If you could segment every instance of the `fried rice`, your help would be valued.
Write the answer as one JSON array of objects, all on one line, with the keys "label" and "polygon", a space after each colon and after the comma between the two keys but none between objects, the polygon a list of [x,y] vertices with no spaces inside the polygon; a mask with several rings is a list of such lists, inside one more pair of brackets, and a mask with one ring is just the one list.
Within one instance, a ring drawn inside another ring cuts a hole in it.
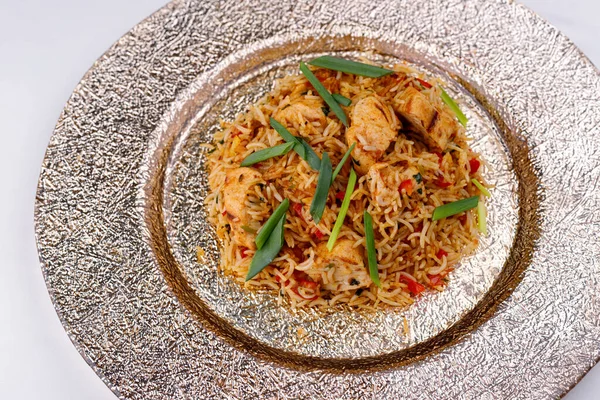
[{"label": "fried rice", "polygon": [[[344,126],[303,75],[289,75],[275,81],[273,89],[233,121],[222,123],[222,129],[214,135],[214,147],[208,158],[210,195],[206,199],[210,220],[221,242],[220,269],[249,289],[268,289],[293,307],[330,307],[342,304],[357,308],[372,309],[383,306],[401,307],[409,305],[425,290],[442,290],[447,284],[447,276],[464,256],[473,252],[478,245],[477,213],[471,210],[436,221],[431,220],[434,209],[444,204],[480,194],[470,179],[474,178],[486,185],[482,175],[485,165],[480,155],[470,149],[465,129],[456,119],[452,111],[441,99],[441,83],[404,64],[391,66],[395,73],[378,78],[371,78],[320,68],[310,68],[329,93],[338,93],[352,100],[348,107],[342,107],[350,121],[349,127]],[[324,213],[319,223],[315,223],[308,210],[315,193],[319,173],[294,151],[261,162],[250,167],[240,167],[241,161],[256,151],[286,143],[268,122],[272,116],[294,135],[303,138],[320,157],[327,151],[335,168],[352,143],[357,143],[351,157],[331,184]],[[254,240],[259,229],[284,199],[289,199],[291,206],[285,217],[284,246],[272,263],[251,280],[244,280],[256,250]],[[372,215],[379,277],[382,287],[375,286],[368,273],[363,213],[366,209]],[[336,221],[352,167],[359,176],[341,231],[331,252],[325,246]]]}]

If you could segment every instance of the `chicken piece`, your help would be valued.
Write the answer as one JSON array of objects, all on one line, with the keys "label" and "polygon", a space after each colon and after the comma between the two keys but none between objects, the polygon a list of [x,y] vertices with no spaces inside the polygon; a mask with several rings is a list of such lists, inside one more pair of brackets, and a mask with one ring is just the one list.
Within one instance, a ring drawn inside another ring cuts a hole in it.
[{"label": "chicken piece", "polygon": [[398,190],[399,185],[389,168],[390,168],[387,163],[376,163],[369,168],[367,180],[372,199],[379,207],[386,207],[396,202],[400,198],[400,194]]},{"label": "chicken piece", "polygon": [[355,143],[357,144],[352,153],[356,171],[362,175],[366,174],[371,166],[379,160],[392,142],[397,136],[398,129],[401,127],[400,122],[395,116],[393,112],[375,96],[369,96],[358,101],[352,110],[351,115],[351,124],[345,134],[348,147]]},{"label": "chicken piece", "polygon": [[394,109],[408,122],[410,127],[416,132],[421,134],[425,142],[433,151],[444,151],[448,143],[457,133],[459,129],[457,121],[445,110],[437,109],[424,94],[412,87],[408,87],[393,104]]},{"label": "chicken piece", "polygon": [[456,137],[460,127],[454,116],[445,111],[441,111],[437,113],[437,118],[433,123],[428,132],[429,138],[428,144],[432,147],[434,147],[432,142],[438,145],[437,149],[442,152],[451,140]]},{"label": "chicken piece", "polygon": [[437,112],[435,108],[424,94],[412,87],[408,87],[393,104],[395,110],[413,127],[425,131],[429,128],[436,117]]},{"label": "chicken piece", "polygon": [[334,268],[332,283],[326,280],[327,272],[323,274],[324,279],[321,284],[321,288],[332,291],[342,291],[363,288],[370,286],[371,282],[368,272],[364,264],[362,247],[353,247],[354,241],[343,238],[338,240],[330,253],[325,242],[319,244],[315,250],[315,268],[326,271],[330,268]]},{"label": "chicken piece", "polygon": [[250,249],[255,249],[255,234],[246,231],[241,227],[250,223],[251,217],[247,211],[245,201],[251,188],[255,185],[263,182],[262,175],[257,171],[253,169],[245,167],[240,167],[227,172],[225,182],[223,189],[223,201],[226,214],[231,226],[231,232],[233,240],[238,244]]},{"label": "chicken piece", "polygon": [[402,169],[402,167],[393,167],[386,163],[377,163],[372,165],[368,172],[368,186],[371,193],[372,200],[380,207],[388,207],[400,199],[401,192],[402,188],[406,194],[410,196],[418,185],[414,177],[419,173],[417,169],[413,167]]},{"label": "chicken piece", "polygon": [[290,105],[285,107],[277,112],[275,119],[284,125],[288,124],[297,128],[304,126],[305,122],[312,122],[319,121],[322,127],[326,127],[326,117],[322,109],[324,105],[323,101],[319,98],[309,98],[301,97],[291,102]]}]

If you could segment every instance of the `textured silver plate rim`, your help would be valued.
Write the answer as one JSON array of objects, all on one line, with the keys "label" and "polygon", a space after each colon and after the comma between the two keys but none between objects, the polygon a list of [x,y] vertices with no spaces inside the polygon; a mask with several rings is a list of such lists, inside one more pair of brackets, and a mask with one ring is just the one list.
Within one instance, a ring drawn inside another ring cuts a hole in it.
[{"label": "textured silver plate rim", "polygon": [[[598,246],[600,195],[596,190],[599,180],[600,75],[572,43],[530,11],[509,1],[385,1],[378,3],[355,1],[344,7],[332,1],[267,4],[246,0],[234,3],[174,1],[150,17],[117,42],[82,79],[62,113],[44,159],[37,195],[35,216],[38,250],[49,292],[66,331],[80,353],[119,398],[440,398],[555,398],[564,394],[595,364],[599,356],[600,317]],[[521,140],[539,180],[529,190],[539,196],[539,235],[526,270],[508,291],[516,290],[498,306],[496,313],[459,342],[421,360],[401,367],[347,374],[323,370],[285,368],[234,346],[195,320],[173,282],[159,267],[162,255],[154,252],[144,196],[156,189],[153,185],[142,187],[167,160],[145,156],[169,147],[169,143],[153,143],[153,135],[186,123],[195,117],[182,111],[191,93],[189,88],[229,55],[278,35],[333,37],[351,31],[348,39],[371,37],[412,50],[450,70],[467,89],[485,95],[478,97],[517,140]],[[420,15],[418,24],[409,15]]]}]

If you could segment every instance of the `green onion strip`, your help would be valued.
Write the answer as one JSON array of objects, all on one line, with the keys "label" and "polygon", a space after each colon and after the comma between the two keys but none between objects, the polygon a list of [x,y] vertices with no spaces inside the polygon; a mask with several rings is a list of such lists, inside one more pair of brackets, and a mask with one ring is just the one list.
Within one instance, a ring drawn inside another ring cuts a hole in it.
[{"label": "green onion strip", "polygon": [[301,138],[296,137],[291,134],[284,126],[273,118],[270,118],[270,124],[272,128],[276,130],[281,137],[288,143],[294,143],[293,149],[302,159],[306,160],[311,167],[316,170],[320,170],[320,160],[318,156],[309,144]]},{"label": "green onion strip", "polygon": [[253,278],[267,266],[270,264],[280,251],[283,246],[284,240],[284,224],[286,219],[284,215],[277,223],[273,231],[272,231],[263,247],[259,250],[257,250],[253,258],[247,275],[245,280],[247,281]]},{"label": "green onion strip", "polygon": [[300,70],[322,98],[329,107],[336,115],[345,126],[349,125],[347,116],[336,100],[332,97],[331,93],[327,90],[310,70],[304,62],[300,62]]},{"label": "green onion strip", "polygon": [[351,105],[352,104],[352,100],[340,94],[335,93],[331,95],[333,96],[332,97],[340,104],[347,107]]},{"label": "green onion strip", "polygon": [[371,215],[365,210],[363,215],[366,243],[367,257],[368,261],[368,265],[370,277],[373,282],[377,286],[381,289],[381,284],[379,278],[377,261],[375,245],[374,236],[373,223]]},{"label": "green onion strip", "polygon": [[468,120],[467,118],[453,99],[447,94],[443,88],[441,88],[441,93],[442,91],[441,97],[442,99],[449,107],[454,113],[461,124],[466,127]]},{"label": "green onion strip", "polygon": [[324,151],[320,167],[316,190],[310,208],[310,213],[316,225],[319,223],[322,217],[325,208],[329,190],[332,180],[331,178],[332,174],[332,168],[328,153]]},{"label": "green onion strip", "polygon": [[333,173],[332,177],[332,181],[335,180],[335,179],[341,170],[343,166],[349,157],[356,145],[356,143],[353,143],[344,155],[337,166]]},{"label": "green onion strip", "polygon": [[313,169],[319,170],[321,165],[321,160],[319,157],[309,144],[302,138],[297,138],[301,145],[303,149],[304,154],[305,154],[304,158]]},{"label": "green onion strip", "polygon": [[321,56],[309,62],[311,65],[337,71],[345,72],[351,74],[376,78],[388,75],[395,71],[383,68],[363,63],[348,60],[331,56]]},{"label": "green onion strip", "polygon": [[480,191],[483,195],[487,197],[491,197],[491,195],[487,188],[484,187],[477,179],[473,178],[471,181]]},{"label": "green onion strip", "polygon": [[332,250],[343,225],[345,217],[349,208],[350,202],[351,197],[356,183],[357,177],[354,169],[351,169],[349,178],[346,190],[343,201],[334,226],[330,237],[327,243],[327,247],[330,252]]},{"label": "green onion strip", "polygon": [[275,210],[260,230],[255,240],[256,245],[258,249],[261,249],[268,239],[270,235],[273,231],[281,218],[285,218],[285,214],[289,207],[289,200],[286,198]]},{"label": "green onion strip", "polygon": [[479,196],[474,196],[469,198],[456,201],[442,205],[443,206],[436,207],[433,213],[432,220],[434,221],[449,217],[474,208],[477,207],[479,200]]},{"label": "green onion strip", "polygon": [[487,235],[487,211],[485,205],[483,201],[479,201],[477,206],[478,220],[478,229],[483,235]]},{"label": "green onion strip", "polygon": [[271,158],[284,155],[288,153],[292,148],[295,144],[291,142],[260,150],[253,153],[248,156],[244,159],[240,165],[242,167],[246,167]]}]

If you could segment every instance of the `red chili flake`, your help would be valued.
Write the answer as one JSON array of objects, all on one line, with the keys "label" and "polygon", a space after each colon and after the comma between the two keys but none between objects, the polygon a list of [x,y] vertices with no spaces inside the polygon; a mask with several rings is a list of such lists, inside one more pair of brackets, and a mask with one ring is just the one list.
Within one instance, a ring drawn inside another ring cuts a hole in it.
[{"label": "red chili flake", "polygon": [[478,170],[479,169],[481,164],[479,160],[475,159],[471,159],[470,161],[469,159],[469,165],[471,174],[475,174]]},{"label": "red chili flake", "polygon": [[458,217],[459,220],[463,226],[466,224],[467,220],[467,215],[464,213]]},{"label": "red chili flake", "polygon": [[448,256],[448,253],[444,250],[440,248],[436,254],[436,257],[441,260],[444,256]]},{"label": "red chili flake", "polygon": [[[303,287],[308,289],[317,290],[318,284],[311,279],[305,272],[301,271],[295,270],[293,276],[299,286]],[[307,300],[314,300],[319,296],[315,295],[309,298],[305,297],[298,292],[297,288],[292,288],[292,291],[301,297]]]},{"label": "red chili flake", "polygon": [[423,228],[423,224],[422,222],[415,228],[414,232],[422,232]]},{"label": "red chili flake", "polygon": [[414,280],[407,277],[401,274],[400,278],[400,282],[401,282],[405,283],[408,287],[409,292],[414,296],[418,295],[425,290],[425,287],[421,284]]},{"label": "red chili flake", "polygon": [[226,210],[221,213],[224,217],[225,216],[227,215],[227,211]]},{"label": "red chili flake", "polygon": [[249,249],[245,247],[241,247],[241,254],[242,258],[246,258],[248,256],[247,251],[248,253]]},{"label": "red chili flake", "polygon": [[438,157],[438,163],[441,170],[443,160],[443,156],[441,152],[434,152]]},{"label": "red chili flake", "polygon": [[417,81],[426,88],[428,89],[432,88],[432,85],[425,81],[418,78],[417,77]]},{"label": "red chili flake", "polygon": [[298,217],[300,217],[304,219],[302,212],[303,207],[301,203],[293,203],[292,208]]},{"label": "red chili flake", "polygon": [[324,235],[321,231],[317,229],[313,234],[314,235],[316,239],[321,240],[324,236]]},{"label": "red chili flake", "polygon": [[437,286],[441,284],[442,283],[442,279],[441,275],[437,274],[438,275],[427,275],[427,276],[429,279],[431,286]]},{"label": "red chili flake", "polygon": [[397,80],[396,81],[400,83],[406,80],[407,76],[405,74],[395,73],[393,74],[389,75],[393,77]]},{"label": "red chili flake", "polygon": [[398,190],[401,194],[403,190],[409,195],[411,195],[413,191],[414,187],[412,180],[413,179],[409,179],[402,181],[398,189]]},{"label": "red chili flake", "polygon": [[318,286],[318,284],[317,283],[310,280],[305,280],[303,279],[298,281],[299,286],[301,286],[309,289],[316,290]]},{"label": "red chili flake", "polygon": [[442,188],[447,188],[453,185],[451,184],[453,183],[447,182],[445,181],[443,176],[439,176],[434,182],[436,185]]}]

